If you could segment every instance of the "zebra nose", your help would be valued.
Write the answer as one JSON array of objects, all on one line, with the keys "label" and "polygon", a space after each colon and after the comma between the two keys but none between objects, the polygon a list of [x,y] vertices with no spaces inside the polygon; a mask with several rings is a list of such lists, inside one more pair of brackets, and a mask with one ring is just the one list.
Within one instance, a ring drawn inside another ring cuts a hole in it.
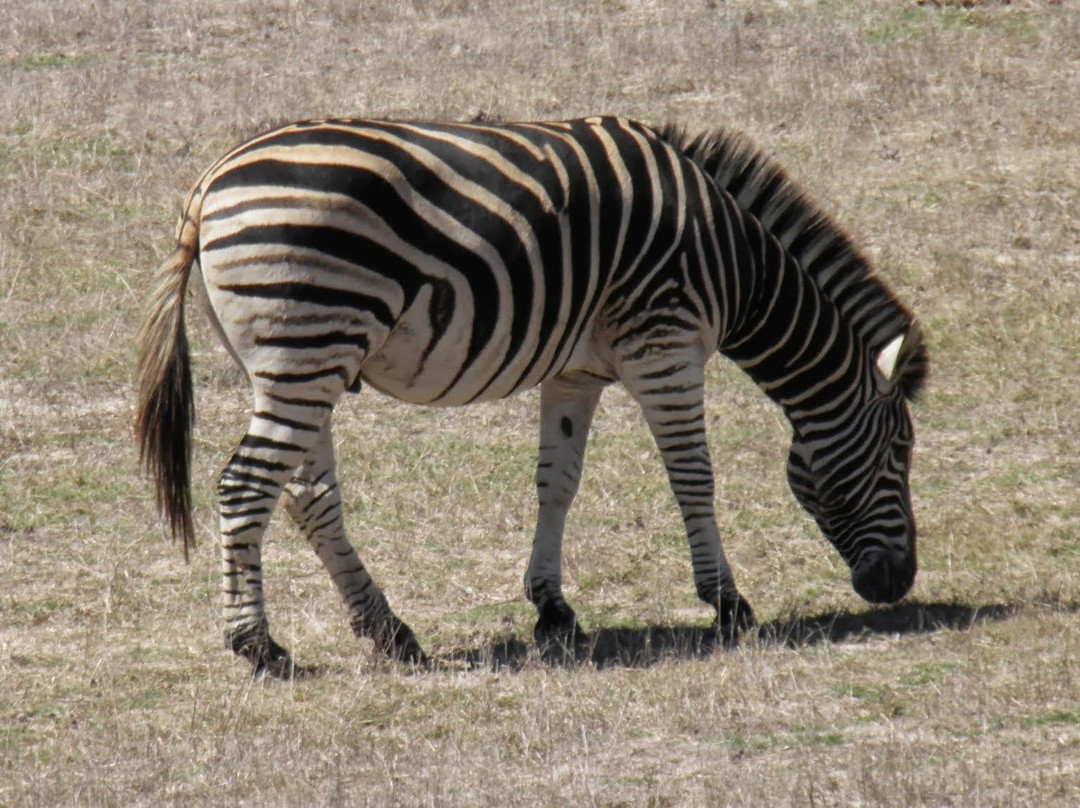
[{"label": "zebra nose", "polygon": [[896,603],[912,588],[917,568],[915,553],[909,550],[893,550],[882,548],[866,558],[852,571],[852,581],[855,591],[865,600],[872,603]]}]

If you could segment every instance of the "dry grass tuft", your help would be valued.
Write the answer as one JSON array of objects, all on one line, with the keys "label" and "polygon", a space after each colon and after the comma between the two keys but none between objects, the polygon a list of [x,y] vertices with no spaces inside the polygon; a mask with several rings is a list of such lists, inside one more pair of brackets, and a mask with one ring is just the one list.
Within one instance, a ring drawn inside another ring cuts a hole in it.
[{"label": "dry grass tuft", "polygon": [[[658,805],[779,804],[1072,805],[1080,802],[1080,577],[1080,365],[1080,112],[1080,14],[1055,3],[978,4],[727,2],[357,2],[350,0],[134,4],[112,0],[23,0],[6,9],[0,33],[0,616],[0,804],[195,802]],[[365,394],[338,415],[350,530],[391,600],[438,661],[430,671],[413,672],[375,660],[351,638],[336,597],[315,559],[283,522],[274,528],[266,557],[268,600],[279,638],[318,674],[292,684],[254,684],[219,642],[212,480],[243,427],[246,393],[204,321],[193,316],[198,415],[195,464],[197,552],[185,567],[154,519],[151,487],[138,476],[131,439],[133,342],[154,268],[170,247],[173,219],[186,188],[221,150],[272,122],[317,115],[520,119],[604,112],[696,127],[736,124],[765,144],[853,231],[928,331],[935,373],[916,414],[919,441],[913,483],[921,530],[921,574],[909,604],[871,611],[851,593],[845,569],[794,504],[782,478],[787,425],[745,378],[719,363],[708,381],[722,526],[739,580],[766,627],[737,651],[701,657],[695,644],[709,616],[695,601],[680,522],[641,418],[619,390],[605,394],[568,538],[568,594],[597,640],[591,665],[547,667],[530,648],[532,615],[519,590],[532,530],[537,396],[457,411],[411,409]]]}]

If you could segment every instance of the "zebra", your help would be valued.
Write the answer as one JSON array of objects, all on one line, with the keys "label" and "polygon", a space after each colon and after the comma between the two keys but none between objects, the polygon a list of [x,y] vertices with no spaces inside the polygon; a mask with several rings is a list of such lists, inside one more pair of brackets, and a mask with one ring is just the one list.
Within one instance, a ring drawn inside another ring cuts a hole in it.
[{"label": "zebra", "polygon": [[194,539],[189,476],[194,412],[184,293],[194,272],[202,274],[212,325],[252,384],[251,423],[218,480],[226,646],[250,662],[256,676],[288,677],[295,671],[290,653],[271,638],[264,609],[260,545],[279,497],[326,568],[347,607],[352,630],[386,655],[413,664],[427,661],[413,631],[395,614],[345,535],[331,430],[334,404],[364,384],[404,402],[436,406],[466,405],[540,387],[537,523],[523,588],[537,610],[536,642],[576,647],[586,636],[562,592],[561,554],[565,519],[578,488],[590,422],[603,388],[620,381],[640,407],[655,440],[685,525],[697,596],[716,611],[709,637],[728,645],[756,625],[754,611],[738,590],[718,533],[703,398],[705,364],[717,350],[735,362],[782,408],[793,429],[786,470],[791,490],[850,568],[854,590],[869,602],[896,602],[910,590],[916,573],[916,532],[908,486],[914,433],[909,407],[923,385],[929,362],[920,326],[845,233],[776,163],[737,130],[717,129],[692,136],[679,126],[654,127],[610,115],[555,122],[473,123],[327,119],[290,124],[250,139],[216,161],[189,192],[139,339],[136,433],[140,462],[156,482],[158,508],[186,554]]}]

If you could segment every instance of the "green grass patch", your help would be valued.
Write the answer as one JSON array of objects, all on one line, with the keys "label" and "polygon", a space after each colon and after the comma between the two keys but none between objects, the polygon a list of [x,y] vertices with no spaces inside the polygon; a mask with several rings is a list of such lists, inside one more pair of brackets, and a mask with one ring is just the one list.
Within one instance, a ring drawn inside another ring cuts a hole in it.
[{"label": "green grass patch", "polygon": [[71,55],[60,52],[48,52],[25,55],[8,60],[6,66],[10,69],[23,72],[31,72],[43,70],[52,70],[83,65],[93,61],[95,57],[88,54]]},{"label": "green grass patch", "polygon": [[0,726],[0,757],[5,763],[20,760],[25,754],[39,739],[40,735],[28,726],[3,722]]},{"label": "green grass patch", "polygon": [[923,662],[914,665],[902,673],[898,678],[899,683],[906,686],[919,688],[927,686],[936,686],[944,684],[949,677],[955,675],[957,666],[951,663]]},{"label": "green grass patch", "polygon": [[1022,726],[1027,729],[1051,726],[1071,726],[1080,727],[1080,706],[1071,708],[1057,708],[1035,715],[1026,716],[1022,722]]},{"label": "green grass patch", "polygon": [[800,749],[812,747],[843,745],[846,741],[844,734],[836,729],[807,725],[796,725],[788,729],[773,733],[760,734],[722,733],[719,740],[734,755],[771,752],[782,749]]},{"label": "green grass patch", "polygon": [[[136,153],[122,135],[106,130],[88,136],[71,133],[60,135],[36,133],[32,128],[23,128],[0,141],[0,170],[8,171],[34,169],[68,170],[79,168],[125,172],[130,171],[135,165]],[[121,201],[116,211],[113,205],[104,202],[98,207],[102,212],[96,215],[121,216],[130,203]]]},{"label": "green grass patch", "polygon": [[932,28],[934,18],[924,9],[907,7],[868,27],[865,34],[867,40],[871,45],[886,46],[913,39],[924,35]]},{"label": "green grass patch", "polygon": [[43,600],[17,600],[7,606],[12,626],[31,627],[40,625],[48,621],[55,615],[71,608],[73,604],[56,599],[47,599]]},{"label": "green grass patch", "polygon": [[841,696],[853,698],[871,705],[880,704],[892,699],[894,694],[892,687],[886,684],[859,682],[844,682],[832,686],[832,691]]},{"label": "green grass patch", "polygon": [[125,711],[132,710],[154,710],[169,704],[174,698],[171,694],[160,688],[151,686],[133,692],[129,692],[121,699],[117,701],[117,708]]},{"label": "green grass patch", "polygon": [[0,480],[0,496],[12,503],[4,517],[7,530],[13,533],[31,531],[56,525],[56,512],[62,510],[68,523],[72,520],[83,518],[93,521],[112,519],[109,509],[121,503],[146,495],[147,487],[134,479],[102,469],[91,469],[69,461],[61,472],[53,475],[48,486],[22,488],[18,481]]},{"label": "green grass patch", "polygon": [[873,46],[889,46],[901,43],[915,43],[924,38],[942,33],[960,35],[969,32],[983,32],[1000,34],[1012,44],[1030,44],[1038,40],[1045,27],[1045,21],[1048,15],[1031,13],[1021,9],[967,8],[954,4],[937,7],[927,4],[920,7],[906,6],[875,20],[865,31],[866,40]]},{"label": "green grass patch", "polygon": [[453,618],[455,622],[465,625],[471,625],[493,627],[503,623],[535,620],[536,610],[531,604],[523,600],[519,602],[509,602],[486,604],[468,608],[453,615],[448,614],[442,617]]}]

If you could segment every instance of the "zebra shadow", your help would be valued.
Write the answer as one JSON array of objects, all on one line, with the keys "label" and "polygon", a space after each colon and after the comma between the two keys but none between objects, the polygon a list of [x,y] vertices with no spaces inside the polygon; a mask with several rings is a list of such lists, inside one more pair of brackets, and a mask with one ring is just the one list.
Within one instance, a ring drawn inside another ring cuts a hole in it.
[{"label": "zebra shadow", "polygon": [[[540,653],[535,646],[516,637],[498,638],[486,646],[455,651],[437,661],[468,669],[519,670],[531,661],[541,659],[549,664],[564,666],[590,664],[596,667],[646,668],[661,662],[704,658],[718,651],[713,637],[706,627],[650,625],[642,628],[599,628],[590,633],[587,641],[574,651]],[[984,622],[1006,620],[1019,610],[1016,605],[994,604],[973,606],[956,604],[907,602],[857,613],[841,612],[807,617],[788,617],[766,622],[742,641],[746,644],[800,648],[825,642],[838,643],[868,639],[872,637],[931,633],[946,630],[964,631]]]}]

